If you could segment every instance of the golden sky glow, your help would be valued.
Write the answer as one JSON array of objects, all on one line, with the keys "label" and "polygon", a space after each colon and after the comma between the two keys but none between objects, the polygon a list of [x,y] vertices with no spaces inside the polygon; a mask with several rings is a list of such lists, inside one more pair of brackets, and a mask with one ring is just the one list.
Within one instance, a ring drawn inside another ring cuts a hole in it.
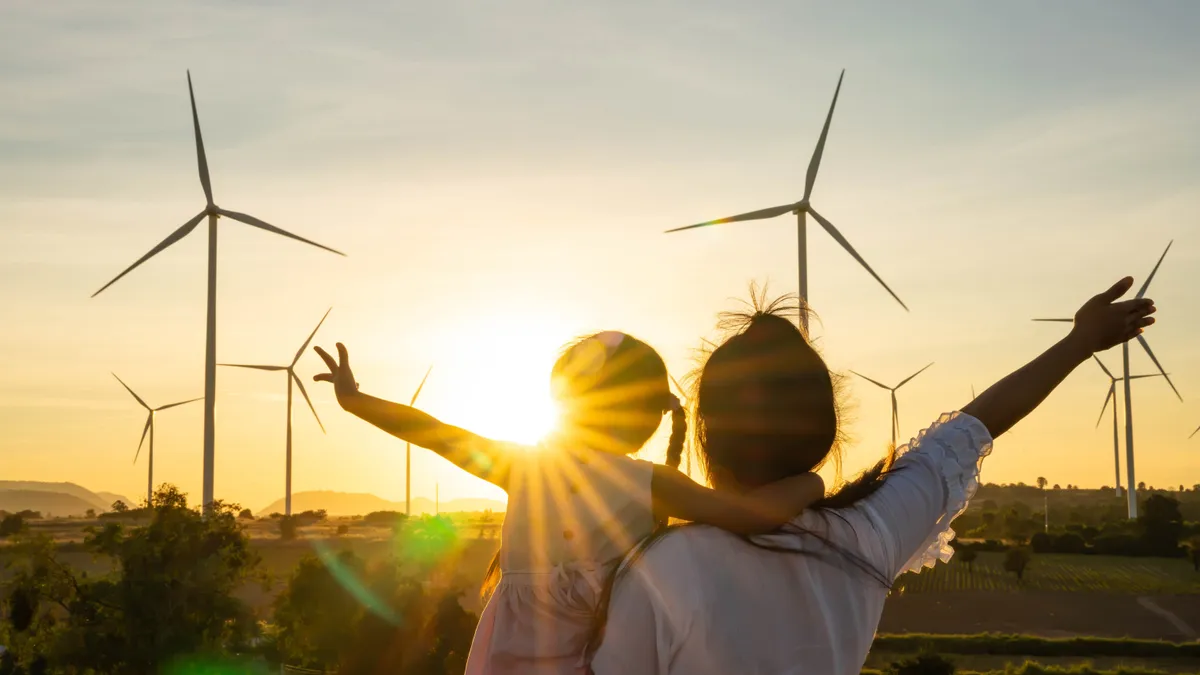
[{"label": "golden sky glow", "polygon": [[[203,391],[204,240],[201,229],[93,300],[87,296],[201,208],[183,71],[191,67],[217,202],[349,253],[345,260],[235,223],[221,223],[218,359],[246,363],[285,363],[327,307],[334,307],[315,344],[347,343],[363,390],[405,402],[432,362],[421,408],[484,434],[530,442],[553,420],[547,375],[561,344],[588,330],[624,329],[658,348],[677,377],[692,368],[692,351],[753,279],[781,292],[796,289],[795,226],[788,218],[664,236],[665,229],[799,199],[807,165],[840,68],[848,69],[813,200],[911,309],[907,314],[824,233],[809,227],[810,289],[822,348],[831,365],[893,383],[934,360],[935,365],[898,393],[903,439],[1049,345],[1063,329],[1028,319],[1065,313],[1124,274],[1144,277],[1169,239],[1176,241],[1151,290],[1161,321],[1147,337],[1186,399],[1180,404],[1160,380],[1134,384],[1139,478],[1157,486],[1200,483],[1200,398],[1200,242],[1195,214],[1200,206],[1200,46],[1192,34],[1200,8],[1180,3],[1153,12],[1115,1],[1090,4],[1088,13],[1047,4],[944,6],[917,11],[882,2],[861,6],[617,2],[564,6],[521,0],[488,8],[456,0],[392,9],[303,2],[270,7],[223,1],[196,10],[120,2],[7,3],[0,12],[0,478],[66,481],[140,497],[145,468],[131,464],[145,415],[108,373],[115,372],[153,405],[199,396]],[[1108,485],[1112,482],[1110,427],[1094,428],[1108,380],[1089,363],[998,447],[985,466],[984,480]],[[284,384],[262,373],[219,372],[216,495],[257,509],[283,495]],[[295,490],[343,490],[403,499],[403,444],[340,411],[326,385],[307,385],[328,432],[324,436],[300,401],[295,411]],[[157,476],[199,496],[201,406],[165,411],[158,420]],[[890,436],[888,395],[866,382],[853,382],[848,470],[878,458]],[[501,493],[424,451],[414,453],[414,491],[420,495],[500,497]],[[667,424],[644,453],[661,460]],[[321,363],[307,355],[298,366],[307,383]],[[1134,372],[1153,366],[1135,349]]]}]

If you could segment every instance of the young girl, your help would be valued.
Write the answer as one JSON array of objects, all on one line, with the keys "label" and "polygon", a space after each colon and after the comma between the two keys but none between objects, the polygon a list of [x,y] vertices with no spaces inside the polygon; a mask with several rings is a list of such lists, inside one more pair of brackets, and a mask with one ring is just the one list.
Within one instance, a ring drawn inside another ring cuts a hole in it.
[{"label": "young girl", "polygon": [[[535,449],[494,441],[444,423],[414,408],[361,394],[351,371],[346,348],[339,342],[337,362],[321,348],[315,348],[330,370],[314,379],[332,382],[342,408],[402,439],[437,452],[460,467],[508,491],[509,499],[499,556],[500,580],[482,613],[466,668],[467,675],[503,673],[586,673],[583,650],[606,576],[631,547],[669,518],[708,523],[737,533],[761,533],[777,529],[823,495],[824,485],[815,472],[794,476],[746,494],[722,493],[698,485],[678,470],[686,428],[686,415],[670,390],[665,363],[652,347],[622,332],[601,332],[568,345],[551,372],[552,393],[563,414],[558,430]],[[673,422],[666,466],[630,458],[653,434],[668,411]]]}]

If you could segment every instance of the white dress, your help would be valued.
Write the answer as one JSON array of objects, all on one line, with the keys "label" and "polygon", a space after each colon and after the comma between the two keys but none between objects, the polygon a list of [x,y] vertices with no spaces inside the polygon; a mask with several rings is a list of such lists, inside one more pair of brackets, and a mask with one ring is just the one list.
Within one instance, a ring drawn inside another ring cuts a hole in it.
[{"label": "white dress", "polygon": [[[766,551],[710,526],[690,526],[668,534],[628,565],[614,589],[604,640],[591,664],[595,675],[724,675],[731,673],[766,675],[859,675],[881,617],[887,588],[806,534],[779,534],[761,538],[763,542],[813,554]],[[992,448],[989,432],[977,419],[960,413],[944,416],[905,448],[880,489],[848,509],[806,511],[793,524],[819,535],[867,563],[890,581],[905,571],[918,571],[952,557],[950,522],[963,511],[977,489],[979,464]]]},{"label": "white dress", "polygon": [[466,675],[586,673],[582,655],[606,577],[637,542],[654,530],[650,489],[653,464],[621,455],[592,451],[542,448],[513,454],[508,490],[508,505],[503,527],[500,554],[501,580],[480,618],[465,671]]}]

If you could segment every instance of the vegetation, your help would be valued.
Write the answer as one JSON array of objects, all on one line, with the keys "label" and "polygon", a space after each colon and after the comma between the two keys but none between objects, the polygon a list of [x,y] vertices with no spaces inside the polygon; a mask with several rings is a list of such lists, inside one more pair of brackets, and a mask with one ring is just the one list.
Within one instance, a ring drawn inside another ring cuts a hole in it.
[{"label": "vegetation", "polygon": [[1024,574],[1032,559],[1032,552],[1027,548],[1021,547],[1011,549],[1005,553],[1004,566],[1005,570],[1014,574],[1017,578],[1018,582],[1022,582]]},{"label": "vegetation", "polygon": [[1139,558],[1092,555],[1085,556],[1056,554],[1037,555],[1034,563],[1028,567],[1021,582],[1003,567],[1005,552],[978,550],[976,559],[969,568],[962,564],[939,565],[921,572],[904,574],[894,586],[898,590],[907,593],[925,593],[955,591],[999,591],[1003,592],[1050,591],[1155,594],[1200,593],[1200,577],[1186,559]]}]

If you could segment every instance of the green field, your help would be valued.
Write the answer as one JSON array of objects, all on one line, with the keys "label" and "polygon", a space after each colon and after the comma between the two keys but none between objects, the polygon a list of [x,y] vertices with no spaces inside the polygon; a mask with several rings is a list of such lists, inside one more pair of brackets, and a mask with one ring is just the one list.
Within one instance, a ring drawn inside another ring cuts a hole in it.
[{"label": "green field", "polygon": [[1035,554],[1020,583],[1013,574],[1003,570],[1004,553],[980,552],[970,571],[965,563],[956,558],[949,563],[925,570],[919,574],[905,574],[895,587],[905,593],[931,593],[953,591],[997,591],[1001,592],[1040,591],[1091,592],[1141,594],[1185,594],[1200,593],[1200,576],[1185,559],[1139,558],[1057,554]]}]

